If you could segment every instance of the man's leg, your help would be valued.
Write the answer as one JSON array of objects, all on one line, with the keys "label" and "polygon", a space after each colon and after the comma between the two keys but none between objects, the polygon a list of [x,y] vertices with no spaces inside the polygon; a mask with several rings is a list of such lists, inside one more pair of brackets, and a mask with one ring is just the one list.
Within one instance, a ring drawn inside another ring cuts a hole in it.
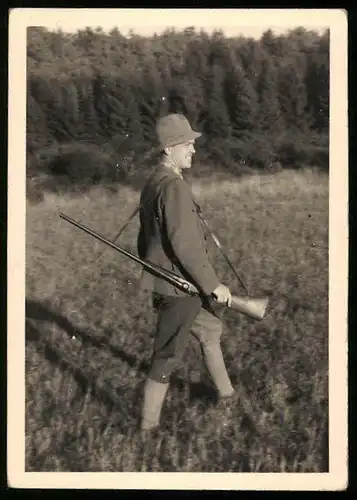
[{"label": "man's leg", "polygon": [[144,388],[144,400],[143,404],[142,413],[141,430],[149,430],[157,428],[159,424],[162,406],[168,389],[168,383],[161,383],[148,378],[146,381]]},{"label": "man's leg", "polygon": [[191,333],[199,340],[205,364],[210,374],[219,394],[222,398],[230,396],[235,392],[229,377],[224,360],[220,342],[223,326],[221,320],[203,307],[197,316],[191,329]]},{"label": "man's leg", "polygon": [[141,428],[146,430],[158,427],[162,408],[169,384],[169,379],[172,372],[176,367],[179,361],[187,342],[190,333],[190,329],[195,319],[201,308],[201,299],[197,297],[183,296],[185,297],[158,297],[154,303],[154,307],[158,310],[158,317],[152,362],[144,390],[144,400],[142,414]]}]

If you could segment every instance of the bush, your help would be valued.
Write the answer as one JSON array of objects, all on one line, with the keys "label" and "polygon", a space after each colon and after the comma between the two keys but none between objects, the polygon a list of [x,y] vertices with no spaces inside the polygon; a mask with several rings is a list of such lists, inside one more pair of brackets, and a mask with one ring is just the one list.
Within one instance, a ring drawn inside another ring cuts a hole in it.
[{"label": "bush", "polygon": [[27,163],[32,166],[27,170],[32,172],[31,177],[46,174],[56,181],[46,180],[46,186],[51,190],[71,189],[73,191],[79,188],[85,188],[97,183],[132,183],[138,178],[142,178],[143,171],[151,159],[150,151],[142,145],[135,144],[131,141],[120,142],[120,138],[115,138],[110,142],[100,145],[86,143],[54,144],[50,147],[40,151],[35,155],[28,154]]},{"label": "bush", "polygon": [[232,138],[230,147],[232,158],[236,168],[241,168],[244,166],[245,168],[264,169],[269,168],[272,163],[275,159],[275,156],[273,142],[270,137],[257,133],[246,133],[237,138]]},{"label": "bush", "polygon": [[48,165],[49,170],[54,176],[63,175],[68,176],[73,183],[80,184],[93,184],[113,174],[113,167],[111,159],[108,154],[104,154],[97,146],[93,145],[70,144],[60,148],[58,155],[51,159]]},{"label": "bush", "polygon": [[[27,178],[34,179],[45,178],[43,189],[59,192],[72,191],[82,191],[98,183],[109,185],[117,183],[140,187],[157,160],[155,147],[147,143],[137,144],[130,138],[124,138],[119,135],[104,144],[74,143],[60,145],[56,142],[34,154],[28,152],[27,161]],[[285,168],[301,168],[307,166],[328,170],[329,160],[328,136],[315,134],[307,135],[287,133],[278,136],[263,134],[257,133],[239,133],[234,136],[212,140],[203,138],[197,144],[196,164],[206,165],[204,173],[221,171],[240,176],[250,174],[258,169],[263,173],[278,172]],[[201,168],[197,167],[193,175],[198,178],[201,174]]]},{"label": "bush", "polygon": [[208,141],[200,148],[202,148],[198,155],[199,160],[208,162],[213,165],[220,165],[227,169],[231,166],[233,159],[231,145],[228,139],[217,138],[219,139]]},{"label": "bush", "polygon": [[48,173],[47,166],[51,160],[59,154],[59,146],[57,142],[53,142],[52,144],[48,144],[45,146],[35,151],[36,152],[32,151],[27,148],[26,166],[26,178],[36,178],[44,174],[44,173]]},{"label": "bush", "polygon": [[283,165],[299,168],[308,165],[315,166],[327,170],[329,166],[329,150],[328,146],[315,144],[306,138],[303,141],[302,137],[294,140],[290,139],[282,143],[279,147],[277,154],[280,161]]}]

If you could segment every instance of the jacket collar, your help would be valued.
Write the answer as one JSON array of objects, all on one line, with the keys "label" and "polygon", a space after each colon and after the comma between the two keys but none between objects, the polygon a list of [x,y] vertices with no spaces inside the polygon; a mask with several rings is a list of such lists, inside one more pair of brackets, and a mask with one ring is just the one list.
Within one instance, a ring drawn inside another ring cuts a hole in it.
[{"label": "jacket collar", "polygon": [[156,182],[164,178],[179,179],[184,179],[176,173],[173,169],[169,167],[164,165],[163,163],[159,163],[155,169],[154,170],[149,180],[152,180]]},{"label": "jacket collar", "polygon": [[174,178],[179,178],[183,179],[183,178],[182,174],[176,171],[172,168],[171,167],[166,165],[162,162],[158,164],[157,170],[164,173],[165,173],[171,177]]}]

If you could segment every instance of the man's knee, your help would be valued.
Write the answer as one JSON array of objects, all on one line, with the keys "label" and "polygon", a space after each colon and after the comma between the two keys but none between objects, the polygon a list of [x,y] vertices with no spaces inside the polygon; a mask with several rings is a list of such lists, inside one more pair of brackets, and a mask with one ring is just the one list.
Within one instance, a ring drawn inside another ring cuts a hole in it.
[{"label": "man's knee", "polygon": [[195,322],[191,330],[193,335],[198,339],[204,349],[205,348],[214,345],[216,345],[220,343],[223,327],[222,322],[215,316],[204,309],[202,309],[197,317]]},{"label": "man's knee", "polygon": [[163,359],[153,360],[151,367],[148,374],[148,378],[157,382],[164,383],[169,383],[171,374],[174,370],[178,361],[174,358],[170,358],[165,360]]},{"label": "man's knee", "polygon": [[214,332],[207,333],[207,335],[205,335],[200,338],[201,349],[206,352],[210,351],[215,350],[220,347],[221,335],[218,331],[214,331]]}]

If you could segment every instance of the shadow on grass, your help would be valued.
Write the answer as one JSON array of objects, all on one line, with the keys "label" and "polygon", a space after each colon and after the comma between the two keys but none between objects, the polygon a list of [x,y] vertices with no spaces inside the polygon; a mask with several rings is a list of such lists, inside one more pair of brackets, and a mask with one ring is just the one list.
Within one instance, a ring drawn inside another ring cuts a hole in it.
[{"label": "shadow on grass", "polygon": [[[128,397],[128,391],[126,387],[116,387],[111,390],[99,387],[94,375],[83,372],[80,367],[74,365],[72,360],[66,360],[64,353],[45,338],[40,329],[30,321],[34,320],[40,322],[48,322],[57,324],[70,337],[75,332],[84,345],[93,346],[99,349],[108,349],[113,356],[119,359],[143,375],[149,371],[149,363],[117,347],[110,345],[105,337],[100,338],[79,329],[69,321],[66,317],[51,309],[46,305],[34,300],[26,299],[26,341],[40,345],[45,356],[50,362],[71,373],[84,392],[90,388],[95,397],[103,402],[111,409],[118,403],[122,408],[123,403]],[[207,404],[215,403],[216,393],[212,388],[201,382],[189,382],[173,374],[171,381],[171,388],[179,392],[183,391],[185,387],[189,386],[190,404],[198,400]],[[133,409],[138,407],[137,403],[141,395],[135,395],[136,401],[132,402]]]},{"label": "shadow on grass", "polygon": [[[125,435],[132,434],[133,429],[138,430],[141,407],[143,383],[149,367],[148,362],[117,347],[110,345],[104,336],[100,338],[95,335],[79,329],[64,316],[43,303],[28,299],[26,303],[26,341],[35,344],[49,362],[73,376],[83,394],[90,392],[93,398],[105,406],[109,414],[115,415],[115,421],[113,425],[119,432]],[[71,337],[75,330],[77,336],[82,340],[83,346],[93,346],[99,349],[105,349],[138,372],[138,382],[135,388],[130,390],[126,385],[113,387],[109,384],[102,385],[92,370],[86,367],[78,365],[72,357],[68,357],[61,347],[53,344],[45,335],[41,328],[43,322],[54,323]],[[177,375],[172,377],[171,386],[174,398],[178,397],[179,401],[175,402],[175,413],[184,414],[184,403],[179,393],[189,394],[189,405],[195,400],[200,402],[201,411],[206,411],[207,407],[215,403],[215,391],[207,385],[201,382],[193,382]],[[249,400],[248,396],[243,394],[240,403],[243,416],[240,426],[245,435],[244,441],[246,450],[253,449],[258,438],[270,443],[274,447],[274,441],[267,438],[267,430],[261,430],[256,421],[254,408],[246,408],[243,402]],[[180,443],[180,447],[188,446],[189,438],[195,430],[194,422],[186,421],[183,426],[179,426],[177,437]],[[170,410],[166,407],[164,419],[165,423],[163,430],[166,436],[171,434],[170,423],[171,419]],[[249,472],[249,464],[244,464],[243,456],[241,465],[245,471]],[[165,470],[170,465],[164,465]],[[327,467],[325,461],[323,467]]]},{"label": "shadow on grass", "polygon": [[81,367],[75,366],[73,360],[67,359],[62,351],[49,343],[44,337],[40,330],[33,326],[27,318],[26,323],[26,341],[35,342],[47,360],[51,363],[57,366],[63,371],[71,374],[76,381],[83,394],[89,392],[99,401],[105,405],[109,413],[113,411],[117,412],[120,407],[120,414],[125,414],[126,419],[130,414],[127,408],[123,408],[123,404],[128,398],[128,390],[124,388],[117,388],[111,390],[107,387],[101,387],[98,383],[94,374],[88,372],[88,370],[82,371]]}]

